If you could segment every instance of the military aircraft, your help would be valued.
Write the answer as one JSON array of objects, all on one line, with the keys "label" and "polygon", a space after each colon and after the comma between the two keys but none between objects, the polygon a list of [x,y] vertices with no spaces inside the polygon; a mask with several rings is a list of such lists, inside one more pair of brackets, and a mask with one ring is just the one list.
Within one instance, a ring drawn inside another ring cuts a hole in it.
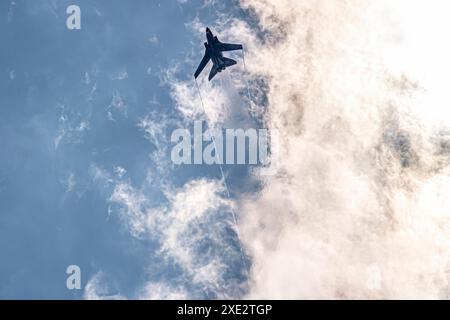
[{"label": "military aircraft", "polygon": [[242,50],[243,46],[239,44],[233,44],[223,43],[218,40],[217,36],[214,36],[210,29],[206,27],[206,34],[207,42],[204,43],[205,47],[205,53],[194,75],[195,79],[199,76],[209,61],[210,60],[212,61],[213,65],[209,74],[208,80],[213,79],[216,74],[237,63],[234,59],[227,58],[222,55],[222,52],[227,51]]}]

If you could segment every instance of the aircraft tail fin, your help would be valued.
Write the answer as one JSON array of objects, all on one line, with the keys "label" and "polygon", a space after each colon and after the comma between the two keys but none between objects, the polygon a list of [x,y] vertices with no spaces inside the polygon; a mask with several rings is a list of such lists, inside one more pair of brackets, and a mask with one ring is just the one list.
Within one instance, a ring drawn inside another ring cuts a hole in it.
[{"label": "aircraft tail fin", "polygon": [[238,63],[234,60],[229,58],[225,58],[224,56],[223,61],[225,66],[228,67],[232,66]]}]

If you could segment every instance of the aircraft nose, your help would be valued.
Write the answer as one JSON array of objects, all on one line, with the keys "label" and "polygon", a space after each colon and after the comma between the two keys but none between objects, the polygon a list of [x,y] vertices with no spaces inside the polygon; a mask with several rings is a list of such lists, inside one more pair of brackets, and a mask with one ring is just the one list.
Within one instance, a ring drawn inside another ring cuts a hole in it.
[{"label": "aircraft nose", "polygon": [[210,30],[207,26],[206,31],[208,33],[210,33]]}]

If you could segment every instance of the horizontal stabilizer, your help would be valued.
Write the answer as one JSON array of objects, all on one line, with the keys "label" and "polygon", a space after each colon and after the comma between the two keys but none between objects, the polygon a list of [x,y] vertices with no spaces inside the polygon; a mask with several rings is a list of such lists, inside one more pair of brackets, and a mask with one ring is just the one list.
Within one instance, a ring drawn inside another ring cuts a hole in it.
[{"label": "horizontal stabilizer", "polygon": [[213,79],[218,72],[219,70],[218,66],[214,64],[210,72],[208,79],[210,82]]},{"label": "horizontal stabilizer", "polygon": [[238,63],[234,60],[229,58],[224,57],[223,60],[225,66],[228,67],[236,64]]}]

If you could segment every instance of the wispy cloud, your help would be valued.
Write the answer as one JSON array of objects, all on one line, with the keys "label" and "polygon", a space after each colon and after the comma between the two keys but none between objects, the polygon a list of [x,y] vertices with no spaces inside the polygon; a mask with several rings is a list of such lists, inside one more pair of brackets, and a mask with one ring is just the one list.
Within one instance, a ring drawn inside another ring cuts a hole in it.
[{"label": "wispy cloud", "polygon": [[150,44],[154,45],[158,45],[159,43],[159,38],[155,35],[150,36],[147,40]]},{"label": "wispy cloud", "polygon": [[85,287],[84,292],[84,299],[91,300],[125,300],[126,298],[119,294],[110,294],[110,288],[108,287],[108,283],[105,278],[105,274],[102,272],[98,272],[88,281]]},{"label": "wispy cloud", "polygon": [[[128,183],[120,183],[116,184],[110,201],[122,207],[121,218],[132,235],[139,239],[150,239],[158,243],[159,248],[157,253],[165,262],[159,267],[164,268],[175,268],[179,270],[176,275],[171,276],[171,283],[180,283],[175,287],[162,284],[161,279],[150,279],[143,285],[138,294],[140,298],[198,298],[208,296],[227,298],[237,297],[242,295],[244,289],[242,275],[233,270],[242,262],[239,248],[233,240],[233,226],[230,212],[232,204],[226,199],[223,185],[218,181],[202,179],[197,179],[189,182],[181,188],[170,188],[165,190],[166,204],[155,206],[145,195],[142,191],[134,188]],[[91,290],[85,297],[95,296],[95,290]],[[93,278],[92,283],[99,282]]]},{"label": "wispy cloud", "polygon": [[59,103],[57,107],[60,111],[59,120],[58,118],[59,128],[56,136],[54,139],[54,146],[56,151],[62,143],[74,144],[78,144],[82,142],[85,132],[90,131],[90,124],[88,119],[83,119],[80,113],[70,108],[65,105]]},{"label": "wispy cloud", "polygon": [[123,115],[125,117],[127,117],[127,112],[128,106],[124,98],[117,89],[112,94],[111,102],[106,109],[107,113],[108,111],[108,116],[109,120],[115,120],[111,117],[113,117],[113,112],[116,111]]}]

